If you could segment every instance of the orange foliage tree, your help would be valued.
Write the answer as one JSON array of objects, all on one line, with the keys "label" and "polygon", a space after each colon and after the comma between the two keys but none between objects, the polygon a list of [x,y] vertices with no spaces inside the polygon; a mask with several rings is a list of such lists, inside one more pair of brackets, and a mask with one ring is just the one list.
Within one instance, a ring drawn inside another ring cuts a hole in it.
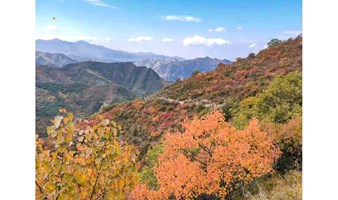
[{"label": "orange foliage tree", "polygon": [[223,116],[220,112],[216,111],[207,115],[200,119],[195,118],[191,121],[186,120],[183,124],[184,130],[183,134],[178,132],[173,134],[167,133],[163,142],[164,152],[158,158],[159,164],[153,167],[159,186],[159,190],[153,190],[144,185],[140,185],[130,194],[130,199],[164,199],[173,198],[178,199],[193,198],[207,196],[213,196],[223,198],[229,198],[234,191],[243,187],[254,180],[255,178],[269,173],[272,169],[275,160],[280,156],[280,152],[276,146],[274,146],[272,138],[265,132],[261,131],[257,119],[253,119],[244,130],[237,130],[225,121]]}]

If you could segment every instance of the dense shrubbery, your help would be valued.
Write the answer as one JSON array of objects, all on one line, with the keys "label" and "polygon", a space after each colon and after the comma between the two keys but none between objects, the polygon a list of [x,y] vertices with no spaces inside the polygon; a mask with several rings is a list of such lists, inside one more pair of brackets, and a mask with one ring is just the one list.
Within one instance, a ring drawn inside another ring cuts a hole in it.
[{"label": "dense shrubbery", "polygon": [[267,121],[262,122],[261,125],[262,129],[272,135],[274,139],[274,143],[281,149],[282,153],[281,157],[279,159],[275,168],[277,170],[284,173],[288,171],[293,169],[298,170],[302,170],[302,117],[298,116],[290,120],[286,123],[282,124],[274,123]]},{"label": "dense shrubbery", "polygon": [[302,116],[301,118],[302,110],[302,78],[300,73],[296,72],[291,72],[286,75],[276,77],[268,88],[263,92],[254,97],[249,97],[241,101],[238,106],[231,110],[233,117],[233,124],[238,128],[242,129],[248,124],[250,119],[257,116],[262,122],[263,130],[267,132],[273,136],[275,144],[279,146],[283,153],[277,164],[276,169],[279,171],[285,172],[291,169],[296,169],[301,170],[302,160]]},{"label": "dense shrubbery", "polygon": [[[284,75],[290,72],[295,71],[301,72],[302,60],[302,37],[300,36],[294,39],[290,39],[281,43],[262,50],[256,55],[251,57],[239,60],[227,65],[220,64],[216,69],[210,72],[203,73],[166,87],[159,95],[165,95],[173,99],[187,99],[191,98],[200,99],[207,99],[217,103],[228,99],[228,97],[234,98],[240,101],[249,95],[252,96],[264,90],[269,85],[272,78],[277,75]],[[247,84],[251,84],[249,88]]]},{"label": "dense shrubbery", "polygon": [[249,198],[246,199],[251,200],[260,200],[264,199],[275,200],[302,200],[302,173],[298,171],[290,171],[284,175],[274,174],[270,176],[266,176],[261,178],[257,181],[256,185],[258,190],[256,194],[248,194]]},{"label": "dense shrubbery", "polygon": [[262,120],[266,119],[272,122],[279,123],[284,123],[293,118],[302,114],[302,77],[300,73],[296,72],[291,72],[286,75],[282,76],[277,76],[272,82],[266,90],[254,97],[249,97],[241,101],[237,107],[232,108],[231,112],[233,116],[233,122],[236,127],[241,128],[247,125],[248,121],[253,117],[257,117]]}]

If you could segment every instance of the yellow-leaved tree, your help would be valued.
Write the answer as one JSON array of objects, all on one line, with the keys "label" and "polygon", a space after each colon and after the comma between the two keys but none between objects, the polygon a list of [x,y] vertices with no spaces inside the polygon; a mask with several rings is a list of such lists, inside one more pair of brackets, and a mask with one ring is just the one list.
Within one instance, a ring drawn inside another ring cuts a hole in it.
[{"label": "yellow-leaved tree", "polygon": [[136,152],[133,147],[117,139],[118,135],[121,131],[121,127],[114,122],[100,116],[100,122],[92,126],[88,123],[84,122],[82,128],[75,127],[73,123],[73,115],[61,109],[62,115],[55,117],[53,126],[48,127],[47,132],[50,138],[43,140],[37,137],[36,142],[36,199],[121,199],[125,199],[125,195],[131,190],[138,181],[139,177],[135,160],[136,156]]}]

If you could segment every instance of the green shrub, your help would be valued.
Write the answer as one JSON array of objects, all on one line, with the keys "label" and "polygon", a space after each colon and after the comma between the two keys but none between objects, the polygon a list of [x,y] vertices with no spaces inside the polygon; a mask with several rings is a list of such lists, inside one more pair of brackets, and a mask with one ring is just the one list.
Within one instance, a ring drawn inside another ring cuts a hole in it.
[{"label": "green shrub", "polygon": [[238,107],[233,107],[230,111],[234,117],[233,118],[233,124],[238,128],[242,128],[247,125],[249,120],[253,117],[257,117],[261,120],[268,120],[272,122],[279,123],[284,123],[293,118],[302,114],[302,78],[301,73],[297,72],[291,72],[286,75],[275,77],[272,82],[266,90],[254,97],[249,97],[245,99],[240,102]]},{"label": "green shrub", "polygon": [[154,189],[158,189],[159,186],[158,185],[157,180],[152,168],[156,165],[158,165],[158,156],[163,153],[164,149],[162,144],[157,144],[148,149],[147,153],[145,157],[145,161],[146,165],[142,168],[141,175],[141,182],[145,184],[150,188]]}]

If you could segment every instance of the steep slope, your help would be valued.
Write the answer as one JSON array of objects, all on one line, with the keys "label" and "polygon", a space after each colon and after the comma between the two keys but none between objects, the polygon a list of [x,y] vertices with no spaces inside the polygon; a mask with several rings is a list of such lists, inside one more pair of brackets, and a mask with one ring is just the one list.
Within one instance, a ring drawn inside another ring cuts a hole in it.
[{"label": "steep slope", "polygon": [[286,74],[291,71],[301,71],[302,61],[302,37],[296,37],[298,38],[288,40],[281,43],[260,51],[257,55],[251,53],[246,59],[240,58],[237,61],[227,65],[220,64],[215,70],[204,74],[199,74],[192,78],[190,78],[172,85],[164,89],[159,96],[165,96],[169,98],[181,100],[188,99],[197,99],[201,100],[206,99],[216,103],[225,103],[228,98],[241,99],[249,96],[253,96],[257,93],[265,89],[274,76]]},{"label": "steep slope", "polygon": [[114,50],[101,46],[88,43],[84,41],[70,42],[64,41],[57,39],[51,40],[36,40],[36,50],[39,51],[53,53],[61,53],[66,55],[76,60],[83,61],[89,61],[89,60],[93,61],[112,62],[112,61],[116,62],[137,61],[145,59],[165,59],[169,58],[169,57],[152,53],[132,53],[118,50]]},{"label": "steep slope", "polygon": [[179,78],[180,79],[184,79],[190,77],[195,70],[200,70],[198,71],[205,72],[210,71],[216,68],[218,64],[223,63],[223,64],[227,64],[231,63],[230,61],[225,59],[223,60],[207,57],[203,58],[199,58],[188,60],[181,61],[176,59],[172,60],[159,60],[149,59],[137,62],[136,61],[136,65],[143,65],[153,69],[163,78],[169,81],[174,81]]},{"label": "steep slope", "polygon": [[[139,99],[126,103],[113,105],[111,109],[103,114],[107,118],[111,118],[123,126],[127,134],[124,137],[141,149],[141,153],[140,157],[142,157],[151,143],[156,143],[165,131],[171,131],[181,129],[181,124],[184,118],[196,115],[201,116],[213,109],[220,109],[227,114],[231,108],[247,97],[254,96],[260,93],[269,86],[272,80],[278,75],[284,75],[290,72],[301,72],[302,68],[302,37],[287,40],[281,43],[260,51],[257,55],[251,54],[246,59],[240,59],[228,65],[221,64],[214,70],[210,72],[198,74],[183,81],[179,81],[167,87],[157,94],[145,99]],[[95,116],[89,119],[90,123],[95,124],[98,120]]]},{"label": "steep slope", "polygon": [[109,63],[89,62],[70,64],[62,68],[56,68],[40,65],[36,65],[36,122],[38,134],[43,132],[51,117],[55,116],[60,108],[65,108],[74,113],[78,117],[84,117],[99,111],[102,105],[114,103],[133,99],[138,96],[142,96],[149,95],[159,90],[164,86],[160,77],[151,69],[144,67],[138,67],[131,63]]},{"label": "steep slope", "polygon": [[109,83],[114,83],[120,85],[129,90],[133,92],[139,96],[148,95],[153,93],[159,90],[164,86],[160,77],[151,69],[144,67],[137,67],[133,64],[129,62],[125,63],[103,63],[88,61],[86,62],[72,64],[65,66],[62,70],[66,75],[72,77],[73,80],[80,83],[94,85],[103,85]]},{"label": "steep slope", "polygon": [[77,61],[65,55],[58,53],[52,53],[42,52],[36,51],[36,64],[43,65],[51,66],[52,67],[56,67],[60,68],[67,64],[76,63]]}]

